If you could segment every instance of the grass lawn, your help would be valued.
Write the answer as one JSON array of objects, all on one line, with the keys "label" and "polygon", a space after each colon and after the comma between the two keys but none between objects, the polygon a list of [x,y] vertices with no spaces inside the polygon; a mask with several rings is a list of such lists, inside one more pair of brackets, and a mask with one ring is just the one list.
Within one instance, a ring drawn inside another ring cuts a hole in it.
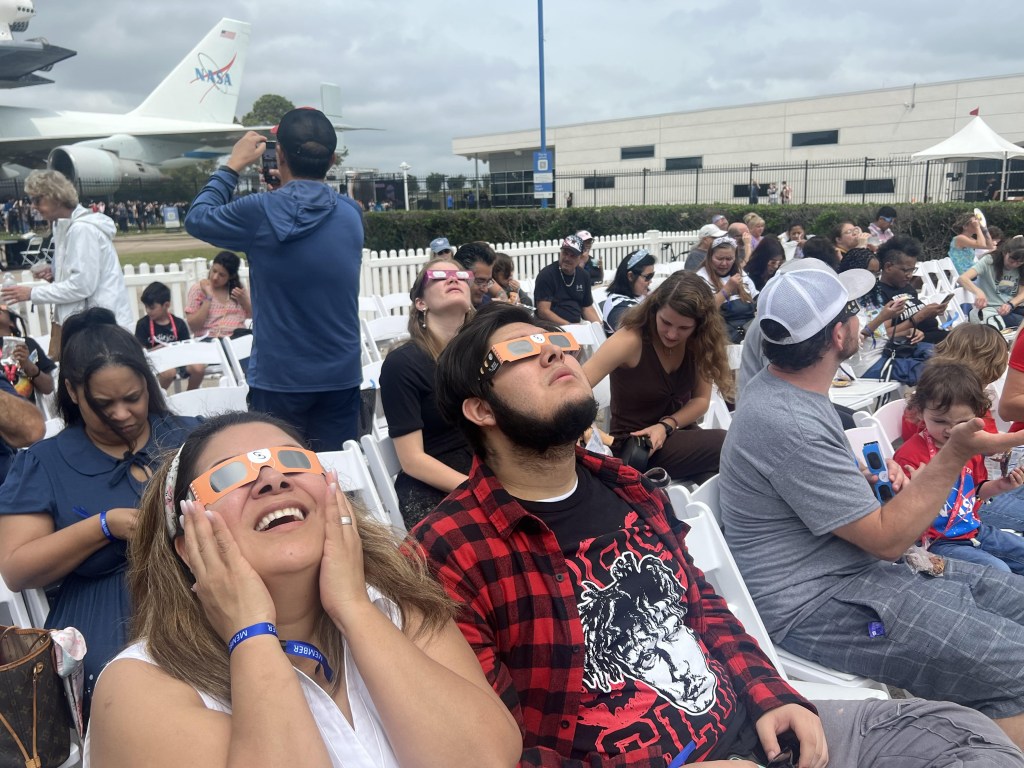
[{"label": "grass lawn", "polygon": [[159,264],[165,265],[179,263],[182,259],[201,257],[211,259],[221,250],[213,247],[201,247],[193,249],[160,251],[160,250],[145,253],[119,254],[119,259],[122,266],[130,264],[136,266],[142,263],[146,263],[152,266]]}]

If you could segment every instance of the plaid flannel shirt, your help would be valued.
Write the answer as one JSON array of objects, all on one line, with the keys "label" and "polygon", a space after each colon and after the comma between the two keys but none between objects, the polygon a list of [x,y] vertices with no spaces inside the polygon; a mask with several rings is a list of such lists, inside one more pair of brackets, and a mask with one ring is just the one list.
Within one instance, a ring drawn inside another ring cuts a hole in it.
[{"label": "plaid flannel shirt", "polygon": [[[493,687],[517,719],[525,739],[520,766],[544,768],[650,766],[667,762],[660,748],[636,750],[613,757],[592,753],[584,762],[571,759],[584,675],[584,635],[573,586],[562,552],[552,532],[511,497],[486,465],[475,458],[468,482],[458,488],[411,532],[449,595],[463,607],[458,623]],[[724,665],[752,720],[784,704],[795,703],[815,709],[786,683],[695,566],[683,543],[688,527],[676,519],[663,494],[651,494],[641,485],[640,474],[620,462],[577,449],[577,461],[632,506],[685,569],[688,579],[686,623],[702,638],[710,654]]]}]

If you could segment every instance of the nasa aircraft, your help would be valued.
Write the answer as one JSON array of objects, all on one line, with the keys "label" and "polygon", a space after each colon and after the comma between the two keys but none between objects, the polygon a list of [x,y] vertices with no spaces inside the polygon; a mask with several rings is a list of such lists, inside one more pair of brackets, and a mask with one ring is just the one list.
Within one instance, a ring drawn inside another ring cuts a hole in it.
[{"label": "nasa aircraft", "polygon": [[12,32],[26,32],[34,13],[33,0],[0,0],[0,89],[18,88],[49,83],[51,79],[38,75],[37,71],[48,72],[54,64],[76,55],[75,51],[50,44],[42,38],[15,41]]},{"label": "nasa aircraft", "polygon": [[[216,24],[199,43],[137,108],[125,114],[89,113],[0,106],[0,161],[8,178],[22,170],[10,165],[39,166],[45,157],[47,166],[74,180],[79,179],[102,185],[105,191],[115,191],[122,182],[161,179],[160,169],[228,154],[233,144],[251,128],[233,124],[250,35],[250,24],[225,18]],[[325,111],[339,131],[352,128],[340,122],[340,91],[336,86],[324,84],[321,88]],[[270,128],[258,125],[256,131]]]}]

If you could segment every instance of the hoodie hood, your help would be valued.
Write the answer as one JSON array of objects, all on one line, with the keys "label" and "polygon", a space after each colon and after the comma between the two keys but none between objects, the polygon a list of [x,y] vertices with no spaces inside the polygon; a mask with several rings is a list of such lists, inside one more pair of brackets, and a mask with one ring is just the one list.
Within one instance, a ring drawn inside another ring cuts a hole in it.
[{"label": "hoodie hood", "polygon": [[83,222],[93,226],[100,230],[108,240],[112,241],[117,231],[115,221],[105,214],[97,212],[93,212],[79,204],[72,213],[70,220],[72,224]]},{"label": "hoodie hood", "polygon": [[270,225],[278,241],[285,242],[305,237],[318,228],[333,212],[338,203],[338,194],[323,182],[307,180],[293,180],[278,190],[261,195],[261,203]]}]

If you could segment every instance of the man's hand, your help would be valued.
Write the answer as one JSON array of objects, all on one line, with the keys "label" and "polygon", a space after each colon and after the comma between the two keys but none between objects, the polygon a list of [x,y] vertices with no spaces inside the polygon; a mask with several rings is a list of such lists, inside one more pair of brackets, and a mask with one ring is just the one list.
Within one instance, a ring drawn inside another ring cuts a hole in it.
[{"label": "man's hand", "polygon": [[3,288],[0,292],[0,298],[7,303],[15,303],[29,301],[31,297],[32,286],[28,285],[19,285],[21,284]]},{"label": "man's hand", "polygon": [[790,730],[799,742],[800,754],[798,768],[825,768],[828,762],[828,750],[824,732],[819,718],[809,710],[798,704],[786,704],[768,712],[756,721],[755,728],[762,746],[769,760],[773,759],[780,751],[778,735]]},{"label": "man's hand", "polygon": [[233,170],[240,173],[248,166],[261,160],[263,152],[266,148],[267,138],[254,131],[248,131],[232,148],[231,154],[226,164]]},{"label": "man's hand", "polygon": [[[903,488],[909,484],[910,480],[908,475],[901,466],[891,459],[886,459],[886,466],[888,473],[889,481],[892,486],[895,493],[899,493]],[[858,462],[860,471],[872,488],[878,480],[878,476],[870,471],[866,466]]]},{"label": "man's hand", "polygon": [[970,458],[978,454],[989,455],[1004,452],[1020,444],[1022,435],[1015,433],[990,433],[984,430],[984,421],[978,417],[956,426],[952,429],[948,440],[942,451],[949,450],[954,452],[960,462],[965,464]]}]

